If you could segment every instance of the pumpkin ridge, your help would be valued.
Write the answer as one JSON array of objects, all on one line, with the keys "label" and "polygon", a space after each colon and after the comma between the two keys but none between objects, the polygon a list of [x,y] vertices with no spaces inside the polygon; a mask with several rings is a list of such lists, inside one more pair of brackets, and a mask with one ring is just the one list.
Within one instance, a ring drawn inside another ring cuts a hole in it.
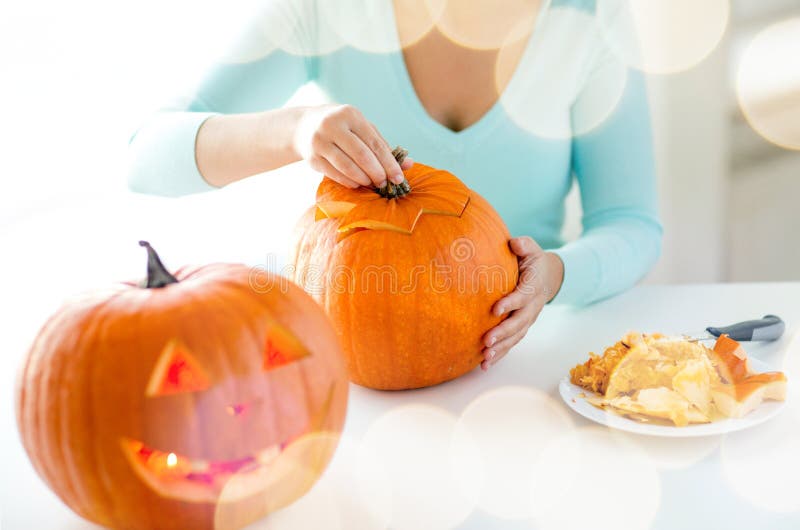
[{"label": "pumpkin ridge", "polygon": [[[18,402],[18,422],[20,426],[27,424],[33,425],[35,430],[40,430],[40,421],[38,391],[41,384],[41,370],[36,367],[41,360],[29,354],[23,366],[20,383],[18,387],[20,395]],[[21,433],[21,442],[29,444],[31,454],[35,456],[34,467],[47,484],[51,484],[52,480],[46,465],[40,463],[46,459],[45,450],[40,443],[38,437],[26,431]],[[66,315],[55,315],[46,322],[40,335],[35,340],[29,351],[36,351],[45,340],[46,335],[58,320],[66,320]],[[29,396],[28,387],[37,387]]]},{"label": "pumpkin ridge", "polygon": [[[83,492],[75,485],[75,466],[63,449],[64,445],[72,443],[65,434],[62,425],[69,424],[71,409],[65,401],[59,400],[54,414],[42,414],[37,410],[37,415],[44,424],[51,423],[55,424],[54,435],[55,445],[46,457],[51,465],[55,465],[62,471],[54,482],[61,482],[62,492],[60,496],[64,502],[75,503],[83,512],[85,505]],[[59,382],[66,379],[65,375],[75,364],[66,361],[62,352],[57,362],[52,362],[47,365],[46,372],[42,372],[40,377],[45,381]],[[80,317],[82,322],[91,328],[96,327],[97,316],[93,315],[91,306],[84,309],[86,313]],[[79,352],[81,346],[90,336],[80,336],[75,339],[74,346]],[[47,398],[37,403],[37,409],[47,405]],[[47,391],[50,395],[52,383],[47,383]],[[43,430],[47,430],[47,427],[39,427]],[[49,477],[48,482],[52,481]]]},{"label": "pumpkin ridge", "polygon": [[[115,489],[115,480],[110,474],[107,461],[108,456],[98,449],[99,445],[96,440],[92,440],[93,460],[103,486],[102,491],[107,500],[108,516],[117,525],[125,524],[124,517],[125,510],[120,510],[118,501],[112,493]],[[102,394],[97,390],[98,382],[102,380],[99,373],[102,368],[101,364],[107,356],[98,354],[96,348],[92,346],[93,355],[99,358],[93,358],[90,377],[91,385],[89,398],[93,405],[91,409],[91,415],[95,424],[101,427],[105,433],[108,428],[97,407],[102,404],[102,400],[95,397]],[[140,324],[145,321],[145,311],[152,303],[152,298],[140,296],[136,300],[137,308],[132,314],[136,317],[128,319],[127,324],[132,329],[140,330],[146,327]],[[105,325],[108,334],[109,326],[115,322],[111,314],[115,311],[120,310],[118,306],[130,310],[129,305],[123,298],[122,291],[108,301],[111,303],[107,307],[109,321]],[[153,525],[158,519],[158,514],[154,513],[155,507],[147,506],[146,511],[148,524]],[[130,292],[145,293],[149,290],[142,289],[136,284]],[[133,403],[124,403],[125,413],[130,415]],[[136,332],[137,350],[141,349],[141,336]],[[106,340],[105,335],[101,339]],[[98,344],[101,338],[97,338]],[[134,408],[133,413],[138,412]]]},{"label": "pumpkin ridge", "polygon": [[[86,428],[81,433],[94,432],[94,426],[97,422],[95,411],[91,405],[94,401],[95,392],[94,383],[97,362],[87,352],[96,351],[96,344],[100,340],[95,330],[105,323],[110,307],[118,298],[118,293],[113,295],[108,299],[93,307],[88,333],[83,334],[82,338],[89,337],[93,338],[90,348],[85,344],[79,349],[81,356],[89,366],[90,374],[89,380],[90,384],[85,385],[82,390],[85,395],[82,417],[86,423]],[[103,517],[95,517],[102,523],[106,524],[115,520],[111,515],[115,507],[113,496],[110,495],[107,477],[103,473],[91,488],[91,486],[87,489],[93,489],[103,497],[105,501],[101,510]],[[89,435],[82,441],[89,460],[98,470],[105,464],[98,459],[99,453],[96,449],[96,442]],[[89,513],[86,508],[92,508],[91,494],[87,496],[82,494],[81,505],[82,513]],[[78,367],[77,359],[71,363],[74,370]],[[71,476],[74,470],[70,469],[66,475]],[[63,402],[61,406],[66,406]]]},{"label": "pumpkin ridge", "polygon": [[[152,298],[146,297],[140,297],[138,300],[138,306],[135,312],[136,318],[128,323],[131,328],[138,330],[146,328],[144,324],[147,319],[143,316],[151,309],[150,307],[153,302]],[[114,496],[110,494],[114,489],[114,482],[113,478],[108,476],[108,472],[101,475],[104,485],[104,492],[109,498],[113,516],[117,525],[125,522],[120,520],[118,513],[122,513],[124,518],[124,510],[120,510],[114,501]],[[157,507],[148,505],[145,508],[148,525],[153,526],[158,519]],[[137,333],[135,343],[138,351],[141,351],[144,346],[142,336]],[[96,374],[99,368],[99,363],[93,363],[92,382],[98,379]],[[99,454],[95,458],[99,466],[99,462],[100,451],[95,451]],[[93,409],[93,413],[95,417],[99,416]],[[94,396],[96,393],[93,385],[92,390]],[[139,285],[133,285],[133,289],[137,289]],[[96,404],[99,402],[93,399],[92,403]],[[147,369],[142,369],[142,372],[147,372]],[[126,407],[131,405],[126,403]]]},{"label": "pumpkin ridge", "polygon": [[[55,443],[48,457],[51,463],[58,462],[57,467],[63,470],[59,478],[63,481],[62,492],[65,502],[75,504],[83,513],[84,507],[84,496],[75,482],[75,466],[64,450],[64,446],[73,441],[65,438],[62,426],[69,423],[70,415],[69,404],[59,399],[55,414],[42,414],[41,421],[47,423],[52,422],[57,426],[54,430],[54,437]],[[47,372],[41,376],[46,381],[60,381],[66,379],[65,374],[71,367],[71,363],[66,362],[62,355],[58,363],[51,363],[47,368]],[[96,326],[97,316],[88,313],[87,318],[89,322],[89,330]],[[87,337],[83,336],[76,339],[76,345],[80,345]],[[47,405],[47,400],[43,400],[40,405]]]}]

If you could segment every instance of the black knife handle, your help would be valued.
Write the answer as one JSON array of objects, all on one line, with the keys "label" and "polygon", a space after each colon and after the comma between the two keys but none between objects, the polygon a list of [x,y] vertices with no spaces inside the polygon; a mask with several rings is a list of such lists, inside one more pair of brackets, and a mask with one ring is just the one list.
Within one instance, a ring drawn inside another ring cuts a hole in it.
[{"label": "black knife handle", "polygon": [[726,334],[732,339],[738,341],[774,341],[781,337],[785,330],[785,324],[778,316],[772,315],[767,315],[760,319],[745,321],[722,327],[709,327],[705,330],[714,336],[718,337],[722,334]]}]

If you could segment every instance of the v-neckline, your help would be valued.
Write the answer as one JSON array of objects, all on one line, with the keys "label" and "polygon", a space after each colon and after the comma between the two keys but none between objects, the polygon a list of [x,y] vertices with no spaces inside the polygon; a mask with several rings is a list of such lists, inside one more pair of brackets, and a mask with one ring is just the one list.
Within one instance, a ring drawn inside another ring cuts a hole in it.
[{"label": "v-neckline", "polygon": [[392,0],[386,0],[390,4],[388,8],[390,27],[398,49],[392,62],[393,68],[403,86],[401,92],[420,120],[432,130],[452,139],[464,140],[468,138],[478,137],[491,130],[491,126],[503,112],[503,98],[520,75],[520,71],[530,54],[533,43],[537,40],[542,22],[549,11],[552,0],[543,0],[532,30],[510,78],[489,109],[485,112],[475,121],[466,127],[458,131],[451,129],[434,118],[425,107],[419,97],[413,84],[405,59],[400,39]]}]

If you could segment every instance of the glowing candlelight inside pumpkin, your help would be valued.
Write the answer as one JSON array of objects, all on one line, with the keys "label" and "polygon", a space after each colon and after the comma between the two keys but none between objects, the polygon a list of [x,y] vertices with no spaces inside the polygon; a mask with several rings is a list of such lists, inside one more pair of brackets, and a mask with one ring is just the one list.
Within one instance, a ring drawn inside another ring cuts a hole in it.
[{"label": "glowing candlelight inside pumpkin", "polygon": [[154,450],[151,455],[147,458],[146,463],[148,469],[163,476],[174,476],[179,477],[191,471],[191,461],[175,452],[166,453]]}]

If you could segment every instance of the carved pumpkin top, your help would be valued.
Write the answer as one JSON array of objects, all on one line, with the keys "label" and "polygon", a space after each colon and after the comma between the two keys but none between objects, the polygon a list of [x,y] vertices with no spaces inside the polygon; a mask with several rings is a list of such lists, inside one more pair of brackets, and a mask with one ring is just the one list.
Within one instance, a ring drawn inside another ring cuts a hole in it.
[{"label": "carved pumpkin top", "polygon": [[403,172],[412,190],[402,197],[385,198],[372,189],[364,187],[353,189],[345,187],[326,177],[322,181],[317,190],[317,220],[328,218],[342,218],[338,229],[340,233],[356,229],[387,230],[411,234],[419,218],[424,214],[430,215],[461,216],[470,199],[469,189],[458,179],[447,171],[436,169],[416,162],[412,167]]}]

